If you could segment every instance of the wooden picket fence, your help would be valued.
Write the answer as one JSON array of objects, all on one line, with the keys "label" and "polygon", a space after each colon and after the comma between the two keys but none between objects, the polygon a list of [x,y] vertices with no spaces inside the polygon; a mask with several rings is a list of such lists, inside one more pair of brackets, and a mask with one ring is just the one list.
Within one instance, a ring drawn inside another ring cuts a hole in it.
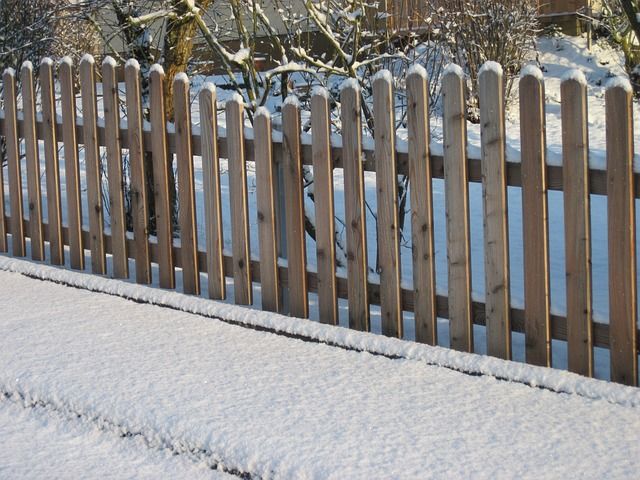
[{"label": "wooden picket fence", "polygon": [[[157,263],[160,287],[176,288],[175,268],[181,268],[185,294],[200,294],[200,272],[208,275],[208,297],[225,299],[225,277],[233,277],[235,303],[253,304],[252,282],[260,282],[263,310],[283,311],[282,290],[288,288],[288,312],[292,316],[308,317],[310,292],[317,293],[321,322],[338,323],[338,298],[348,299],[349,327],[360,330],[370,329],[370,305],[381,305],[382,334],[402,337],[403,311],[415,312],[416,341],[437,345],[437,317],[449,319],[451,348],[473,352],[473,324],[486,325],[487,354],[510,359],[512,331],[525,333],[527,363],[551,366],[551,339],[567,340],[569,370],[593,376],[595,346],[610,349],[611,380],[635,386],[638,381],[638,333],[636,315],[635,199],[640,195],[640,176],[633,173],[632,93],[622,83],[606,90],[607,171],[589,170],[585,86],[576,76],[562,83],[563,167],[545,165],[544,82],[534,70],[520,79],[521,163],[505,162],[505,111],[502,74],[498,68],[484,68],[479,78],[482,159],[467,158],[464,81],[456,68],[448,68],[443,79],[443,155],[431,154],[427,78],[418,68],[408,76],[408,151],[396,148],[393,89],[388,76],[379,75],[374,82],[375,147],[363,149],[360,98],[357,85],[349,84],[341,91],[342,147],[331,143],[329,101],[317,92],[311,101],[312,145],[301,143],[300,111],[296,101],[283,103],[283,137],[273,136],[269,113],[258,110],[251,138],[245,137],[245,116],[241,99],[226,102],[226,136],[217,134],[216,89],[207,86],[200,93],[200,134],[192,131],[188,77],[180,75],[175,78],[175,128],[167,128],[163,107],[163,69],[153,68],[150,73],[150,126],[143,123],[140,69],[134,60],[125,65],[127,125],[120,125],[115,62],[107,60],[102,65],[104,123],[98,122],[95,63],[87,56],[80,64],[82,120],[76,118],[73,65],[61,61],[57,72],[62,118],[56,117],[54,63],[47,59],[40,64],[41,118],[36,115],[33,74],[29,64],[21,69],[23,113],[18,116],[15,73],[4,72],[4,110],[0,123],[7,145],[10,216],[5,215],[3,184],[0,180],[0,251],[8,253],[10,233],[12,256],[26,256],[25,237],[30,237],[32,259],[42,262],[46,257],[45,242],[49,242],[49,262],[63,266],[67,246],[71,268],[84,269],[85,249],[89,249],[93,273],[107,275],[106,254],[112,254],[112,276],[128,278],[128,259],[135,259],[135,281],[144,284],[152,282],[151,262]],[[592,318],[589,194],[608,195],[610,324],[595,323]],[[548,242],[547,191],[564,191],[567,287],[567,316],[551,315]],[[525,309],[511,307],[506,185],[522,187],[525,291]],[[472,301],[470,267],[469,182],[483,183],[486,303]],[[432,178],[445,178],[448,269],[448,297],[436,294]],[[413,258],[413,289],[401,286],[397,186],[397,175],[409,175]],[[380,283],[368,279],[363,171],[376,171]],[[307,271],[302,165],[313,165],[318,272]],[[344,172],[347,278],[336,275],[333,174],[340,167]],[[250,259],[246,164],[255,161],[260,261]],[[206,243],[204,251],[197,246],[193,156],[202,156]],[[126,235],[122,179],[122,149],[129,151],[134,236]],[[144,157],[147,151],[152,155],[157,235],[149,239]],[[172,231],[167,171],[176,156],[179,205],[179,244]],[[82,223],[78,144],[84,145],[89,221],[88,229]],[[100,147],[105,147],[111,220],[109,233],[104,229]],[[230,256],[223,253],[222,208],[231,208],[233,250]],[[39,142],[44,145],[48,223],[42,221]],[[230,205],[222,206],[219,158],[228,158]],[[29,211],[23,212],[19,143],[24,139]],[[287,264],[278,263],[278,217],[285,217]],[[68,204],[61,205],[58,153],[62,143]],[[281,165],[285,211],[278,214],[276,168]],[[62,209],[66,207],[66,225],[62,221]]]}]

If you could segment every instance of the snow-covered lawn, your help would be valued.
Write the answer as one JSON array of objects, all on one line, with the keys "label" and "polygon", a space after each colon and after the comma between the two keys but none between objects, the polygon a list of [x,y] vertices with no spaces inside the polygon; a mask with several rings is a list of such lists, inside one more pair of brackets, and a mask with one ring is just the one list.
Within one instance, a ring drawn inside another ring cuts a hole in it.
[{"label": "snow-covered lawn", "polygon": [[[168,476],[204,475],[206,466],[268,478],[539,478],[630,478],[640,469],[640,390],[560,372],[394,340],[207,301],[155,289],[0,257],[0,439],[6,452],[0,453],[0,476],[14,478],[34,472],[45,472],[48,457],[82,477],[101,477],[101,458],[115,462],[114,470],[125,476],[166,469]],[[189,310],[273,330],[304,338],[296,339],[266,331],[257,331],[181,310]],[[86,451],[86,458],[80,462],[71,451],[78,441]],[[457,365],[461,370],[477,368],[477,376],[453,370]],[[28,454],[29,437],[34,450],[40,441],[46,446]],[[172,309],[144,303],[164,303]],[[500,372],[501,381],[488,373]]]}]

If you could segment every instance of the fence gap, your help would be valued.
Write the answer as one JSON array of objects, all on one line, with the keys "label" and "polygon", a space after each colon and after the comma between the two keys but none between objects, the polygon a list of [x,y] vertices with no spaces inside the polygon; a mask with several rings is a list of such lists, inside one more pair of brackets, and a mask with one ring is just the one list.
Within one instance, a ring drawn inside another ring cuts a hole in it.
[{"label": "fence gap", "polygon": [[40,65],[40,77],[42,112],[45,167],[46,171],[46,192],[48,219],[48,235],[50,255],[50,260],[53,265],[64,265],[64,242],[62,232],[62,215],[60,193],[59,162],[58,151],[58,141],[56,129],[56,110],[55,103],[54,66],[53,61],[49,58],[44,58]]},{"label": "fence gap", "polygon": [[253,303],[250,263],[250,241],[248,221],[247,183],[244,142],[244,107],[242,98],[238,94],[226,103],[226,120],[228,151],[228,162],[232,231],[232,243],[234,286],[234,300],[236,304],[249,305]]},{"label": "fence gap", "polygon": [[546,162],[545,113],[545,90],[541,70],[529,70],[521,76],[519,87],[520,103],[522,205],[524,269],[525,333],[525,358],[527,363],[548,367],[552,366],[550,302],[549,252]]},{"label": "fence gap", "polygon": [[609,291],[610,357],[611,381],[637,386],[638,382],[637,329],[636,250],[635,196],[633,170],[634,145],[633,128],[633,92],[630,84],[626,81],[607,87],[606,96],[607,187],[608,211]]},{"label": "fence gap", "polygon": [[450,345],[452,349],[473,352],[473,326],[471,296],[471,276],[468,183],[468,168],[466,150],[466,133],[465,100],[462,70],[456,66],[449,67],[444,75],[442,89],[444,113],[443,124],[445,195],[445,206],[447,221],[448,292],[449,317],[450,321]]},{"label": "fence gap", "polygon": [[278,274],[276,234],[275,199],[275,164],[272,151],[272,130],[270,113],[265,109],[258,109],[254,117],[256,186],[257,192],[257,217],[259,234],[260,276],[262,303],[263,310],[279,313],[281,294]]},{"label": "fence gap", "polygon": [[312,157],[314,177],[314,197],[316,228],[317,283],[319,318],[321,323],[337,325],[339,321],[337,297],[335,237],[334,183],[330,139],[331,131],[328,92],[324,90],[319,90],[313,93],[311,101]]},{"label": "fence gap", "polygon": [[343,86],[340,97],[343,147],[344,186],[345,204],[345,221],[347,236],[347,278],[349,327],[356,330],[369,331],[369,303],[367,283],[368,277],[368,270],[366,236],[366,215],[364,203],[364,195],[362,157],[362,137],[360,89],[356,82],[347,81]]},{"label": "fence gap", "polygon": [[113,57],[106,57],[102,64],[102,73],[105,131],[106,155],[109,196],[109,210],[112,252],[113,276],[117,278],[128,278],[129,274],[128,267],[128,258],[126,242],[126,228],[124,206],[122,154],[121,150],[120,131],[119,91],[116,74],[117,65]]},{"label": "fence gap", "polygon": [[395,122],[392,77],[390,71],[381,71],[373,81],[375,127],[374,131],[375,147],[377,206],[378,266],[381,287],[380,292],[382,334],[389,336],[402,338],[403,330],[400,281],[400,235],[398,223],[398,177],[396,165],[395,132]]},{"label": "fence gap", "polygon": [[565,252],[566,264],[568,367],[570,371],[587,376],[593,376],[592,316],[590,212],[589,190],[586,80],[580,72],[572,72],[575,74],[564,79],[561,84],[561,101],[563,160],[564,218],[565,226]]},{"label": "fence gap", "polygon": [[216,93],[214,84],[206,83],[199,95],[203,179],[206,246],[207,258],[208,292],[210,299],[224,299],[226,295],[225,273],[223,263],[223,241],[220,172],[218,149],[218,137],[216,103]]}]

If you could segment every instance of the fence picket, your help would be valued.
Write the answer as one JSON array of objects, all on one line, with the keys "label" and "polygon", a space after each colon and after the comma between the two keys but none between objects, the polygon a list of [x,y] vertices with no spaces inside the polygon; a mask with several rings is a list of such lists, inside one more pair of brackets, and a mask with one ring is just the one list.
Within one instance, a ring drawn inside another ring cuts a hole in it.
[{"label": "fence picket", "polygon": [[449,67],[443,78],[442,90],[444,113],[443,123],[445,194],[445,204],[447,223],[448,291],[450,327],[450,346],[457,350],[473,352],[473,326],[471,296],[471,274],[470,251],[468,183],[468,170],[466,150],[466,132],[465,101],[462,71],[455,67]]},{"label": "fence picket", "polygon": [[137,60],[128,60],[125,66],[125,77],[129,156],[131,216],[134,235],[136,282],[142,284],[151,283],[152,278],[148,237],[148,217],[146,183],[146,171],[144,158],[145,154],[143,143],[143,136],[140,79],[140,68]]},{"label": "fence picket", "polygon": [[59,78],[61,93],[61,107],[63,124],[62,128],[66,191],[67,199],[67,219],[69,235],[70,259],[71,269],[85,270],[85,259],[82,232],[82,200],[81,195],[77,137],[76,132],[76,101],[74,83],[74,72],[72,60],[68,57],[64,57],[59,64]]},{"label": "fence picket", "polygon": [[416,341],[437,346],[437,319],[436,310],[434,240],[432,177],[429,149],[429,123],[427,74],[423,67],[416,67],[407,77],[408,105],[407,109],[409,173],[412,232],[413,282],[415,329]]},{"label": "fence picket", "polygon": [[242,97],[236,96],[226,103],[226,116],[228,151],[228,163],[232,229],[234,288],[234,300],[236,304],[249,305],[253,303],[250,262],[250,243],[248,220],[247,185],[244,143],[244,109]]},{"label": "fence picket", "polygon": [[523,231],[524,274],[525,328],[525,354],[527,363],[550,367],[552,359],[550,308],[550,288],[548,242],[548,224],[545,123],[545,90],[540,69],[522,75],[519,86],[520,104],[521,154],[522,170],[522,209]]},{"label": "fence picket", "polygon": [[380,277],[380,284],[385,286],[380,291],[382,334],[389,336],[402,338],[403,332],[400,281],[400,235],[398,221],[398,178],[396,166],[395,137],[395,122],[392,77],[390,72],[382,71],[374,80],[373,84],[375,129],[374,128],[376,172],[377,202],[378,269]]},{"label": "fence picket", "polygon": [[202,145],[203,180],[207,262],[208,286],[209,297],[213,299],[224,299],[226,295],[226,287],[223,260],[223,244],[222,213],[219,158],[217,145],[218,139],[216,101],[216,92],[214,84],[205,84],[199,96]]},{"label": "fence picket", "polygon": [[364,331],[369,331],[369,304],[367,284],[368,276],[368,268],[366,238],[366,215],[364,203],[364,186],[362,162],[362,137],[360,89],[357,83],[348,80],[341,90],[341,114],[343,142],[343,154],[345,209],[345,222],[347,235],[347,259],[349,328]]},{"label": "fence picket", "polygon": [[181,263],[183,278],[183,293],[199,295],[200,291],[200,283],[197,259],[197,235],[195,194],[194,187],[194,169],[191,145],[191,125],[189,80],[186,74],[181,73],[175,76],[173,83],[176,141],[176,152],[178,183],[179,215],[178,219],[180,228],[181,251]]},{"label": "fence picket", "polygon": [[21,68],[21,81],[24,125],[25,155],[26,161],[28,201],[31,255],[33,260],[44,261],[44,248],[42,213],[42,204],[40,178],[39,148],[36,129],[35,100],[33,77],[33,63],[26,61]]},{"label": "fence picket", "polygon": [[107,172],[108,176],[110,230],[111,230],[113,277],[118,278],[128,278],[128,257],[126,245],[126,224],[125,224],[122,157],[120,137],[120,128],[119,93],[116,75],[117,64],[112,57],[106,57],[102,64],[102,72],[106,151]]},{"label": "fence picket", "polygon": [[606,90],[606,119],[608,206],[609,251],[610,359],[611,381],[634,386],[638,386],[638,359],[636,330],[637,326],[636,251],[635,197],[633,175],[634,140],[633,131],[633,93],[631,85],[625,81],[611,84]]},{"label": "fence picket", "polygon": [[104,242],[103,206],[100,157],[97,134],[96,84],[95,83],[95,62],[92,56],[86,54],[81,60],[79,65],[82,105],[84,144],[88,209],[90,236],[91,264],[93,273],[106,274],[106,260]]},{"label": "fence picket", "polygon": [[25,243],[23,221],[22,179],[17,121],[16,75],[14,69],[6,69],[3,75],[3,97],[5,113],[5,127],[4,131],[6,142],[9,188],[10,210],[10,232],[12,236],[12,251],[14,256],[25,257]]},{"label": "fence picket", "polygon": [[487,353],[498,358],[511,359],[510,293],[506,185],[505,130],[504,115],[505,109],[503,76],[502,69],[496,62],[488,62],[480,69],[479,80],[479,94],[481,129],[484,220],[485,287]]},{"label": "fence picket", "polygon": [[587,376],[593,376],[592,314],[591,287],[591,270],[590,207],[588,183],[588,150],[586,80],[577,74],[564,79],[561,84],[561,103],[563,154],[563,172],[572,172],[563,175],[567,304],[568,367],[570,371]]},{"label": "fence picket", "polygon": [[334,183],[330,139],[330,125],[328,94],[325,90],[315,92],[311,101],[312,155],[314,178],[314,197],[316,228],[317,283],[319,316],[320,322],[334,325],[338,324],[338,313],[336,275]]},{"label": "fence picket", "polygon": [[260,264],[260,280],[262,292],[262,309],[267,311],[280,312],[280,299],[281,295],[278,275],[276,234],[275,201],[274,189],[276,178],[274,174],[275,165],[272,153],[272,139],[271,119],[267,110],[261,109],[256,112],[254,119],[255,141],[256,146],[255,153],[256,184],[257,192],[257,214],[259,234]]},{"label": "fence picket", "polygon": [[308,294],[307,289],[306,266],[305,221],[302,163],[300,153],[300,115],[298,103],[295,97],[289,97],[285,102],[283,108],[283,172],[284,194],[286,208],[285,215],[288,270],[289,310],[290,315],[302,318],[308,318]]},{"label": "fence picket", "polygon": [[64,243],[62,235],[62,213],[61,209],[58,146],[58,140],[55,126],[56,120],[54,73],[54,64],[50,58],[44,58],[41,63],[39,72],[41,89],[42,117],[44,126],[43,131],[46,180],[46,192],[48,220],[48,237],[50,249],[50,260],[53,265],[64,265]]},{"label": "fence picket", "polygon": [[153,179],[155,208],[156,232],[158,245],[159,282],[161,288],[171,289],[175,288],[175,274],[173,254],[173,231],[168,171],[172,166],[171,156],[168,151],[166,133],[166,120],[164,102],[164,82],[165,74],[161,66],[155,64],[151,69],[149,77],[151,103],[150,107]]}]

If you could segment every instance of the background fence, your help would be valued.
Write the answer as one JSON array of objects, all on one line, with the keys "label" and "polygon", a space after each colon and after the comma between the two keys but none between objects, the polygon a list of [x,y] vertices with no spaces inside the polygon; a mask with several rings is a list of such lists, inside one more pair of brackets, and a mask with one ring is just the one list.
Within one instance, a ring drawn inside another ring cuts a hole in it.
[{"label": "background fence", "polygon": [[[636,386],[638,380],[635,200],[638,196],[640,176],[633,173],[632,91],[625,82],[616,82],[607,91],[607,171],[588,169],[586,85],[578,75],[562,83],[563,167],[545,165],[544,83],[539,70],[527,68],[520,83],[521,163],[505,162],[505,113],[502,72],[496,64],[484,67],[479,78],[482,158],[467,158],[464,81],[459,69],[449,67],[443,78],[443,154],[431,154],[426,73],[415,67],[408,77],[408,143],[396,142],[391,75],[379,74],[374,82],[375,136],[371,148],[362,138],[360,94],[356,83],[347,83],[341,91],[342,139],[331,138],[328,96],[319,91],[312,97],[311,142],[301,135],[300,108],[295,100],[283,102],[282,135],[273,134],[267,110],[257,110],[253,129],[246,128],[244,108],[240,97],[225,103],[225,135],[217,134],[216,89],[207,86],[199,93],[200,128],[192,130],[188,78],[181,74],[175,78],[175,125],[165,125],[162,70],[154,67],[150,74],[150,123],[143,122],[140,70],[134,60],[125,66],[127,124],[120,123],[115,63],[107,59],[102,66],[104,118],[98,119],[94,60],[85,56],[80,65],[82,118],[77,120],[72,65],[63,61],[57,70],[62,118],[56,115],[54,64],[48,59],[40,65],[41,111],[37,114],[31,65],[21,69],[22,113],[17,112],[15,73],[8,71],[3,75],[4,109],[0,122],[7,146],[10,215],[6,215],[4,191],[0,196],[0,251],[25,257],[28,236],[34,261],[48,260],[62,266],[68,250],[70,267],[84,270],[85,249],[90,250],[92,272],[107,275],[106,254],[112,254],[112,276],[127,279],[130,259],[134,259],[136,282],[152,282],[151,262],[158,264],[158,284],[164,288],[176,288],[176,268],[181,268],[184,293],[200,294],[200,272],[208,274],[208,295],[214,299],[226,298],[225,277],[233,277],[235,303],[253,304],[253,282],[260,282],[263,310],[283,311],[282,290],[288,290],[288,314],[304,318],[309,315],[309,292],[317,293],[321,322],[338,323],[338,298],[348,299],[349,327],[362,330],[370,329],[370,305],[380,305],[383,335],[402,336],[404,311],[414,312],[416,341],[437,344],[437,318],[448,318],[451,348],[473,351],[473,324],[486,325],[487,354],[508,359],[512,357],[512,332],[524,332],[527,363],[551,366],[551,339],[567,340],[569,370],[593,376],[595,346],[610,349],[611,380]],[[592,321],[589,194],[607,195],[608,213],[610,323]],[[550,308],[547,191],[564,191],[567,292],[567,316],[552,315]],[[510,301],[508,224],[506,186],[522,187],[525,294],[524,309],[514,308]],[[486,297],[484,303],[471,300],[469,182],[481,182],[483,187]],[[448,296],[436,295],[432,182],[435,177],[445,179],[448,274]],[[413,285],[403,286],[400,273],[397,178],[400,173],[410,177]],[[363,171],[376,172],[377,220],[379,281],[368,274]],[[307,269],[302,165],[313,165],[318,272]],[[347,260],[347,277],[339,276],[335,267],[334,169],[343,169]],[[250,258],[246,162],[255,162],[260,260]],[[202,156],[206,242],[202,251],[197,244],[193,156]],[[156,235],[150,238],[145,181],[146,155],[153,161]],[[133,235],[127,234],[124,208],[122,151],[129,154]],[[172,232],[168,172],[176,155],[179,239]],[[87,195],[88,227],[83,225],[78,146],[83,144]],[[230,256],[223,251],[222,209],[231,209],[233,249]],[[230,205],[222,205],[219,158],[228,158]],[[101,170],[107,170],[110,229],[105,231]],[[47,222],[43,222],[39,157],[45,155]],[[61,201],[58,148],[63,146],[66,204]],[[22,163],[26,166],[28,212],[23,212]],[[286,242],[286,262],[279,261],[278,250]],[[276,197],[284,196],[285,211],[279,211]],[[283,221],[286,238],[279,239],[279,221]],[[107,150],[103,166],[99,148]],[[23,140],[25,156],[21,161],[20,144]]]}]

